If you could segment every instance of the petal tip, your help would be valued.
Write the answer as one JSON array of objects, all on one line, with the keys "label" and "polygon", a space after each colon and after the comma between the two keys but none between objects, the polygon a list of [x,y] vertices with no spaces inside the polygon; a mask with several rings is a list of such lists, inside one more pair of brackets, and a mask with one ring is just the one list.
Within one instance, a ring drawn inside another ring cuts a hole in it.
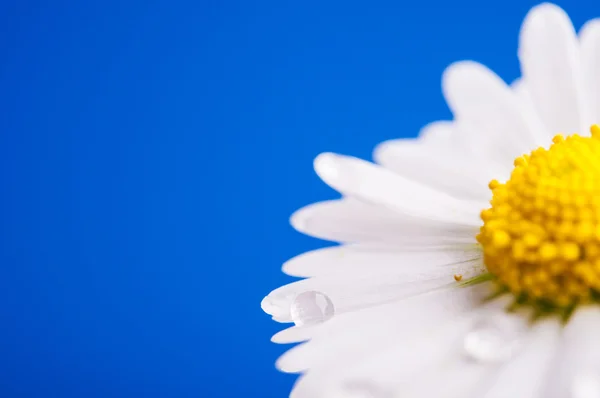
[{"label": "petal tip", "polygon": [[327,183],[332,180],[334,180],[339,177],[337,160],[338,156],[333,153],[329,152],[325,152],[320,154],[315,158],[313,163],[315,171],[320,178]]},{"label": "petal tip", "polygon": [[481,72],[487,72],[488,70],[485,66],[475,61],[469,60],[465,60],[461,61],[458,61],[451,64],[445,69],[442,75],[442,90],[448,104],[451,106],[453,97],[456,91],[460,89],[462,82],[471,80],[474,75],[477,76],[481,75]]},{"label": "petal tip", "polygon": [[385,162],[384,160],[389,154],[392,149],[393,144],[393,140],[388,140],[377,144],[373,151],[373,158],[376,163],[380,164],[384,164]]},{"label": "petal tip", "polygon": [[303,207],[295,212],[291,215],[289,221],[291,226],[297,231],[302,233],[306,233],[307,229],[308,220]]},{"label": "petal tip", "polygon": [[532,7],[525,17],[521,28],[520,41],[523,41],[523,38],[531,31],[545,30],[553,27],[562,25],[571,29],[568,30],[574,30],[570,19],[567,13],[560,7],[552,3],[543,3],[536,6]]},{"label": "petal tip", "polygon": [[309,328],[294,326],[283,330],[282,330],[275,334],[271,338],[271,342],[278,344],[289,344],[302,342],[306,341],[310,339],[310,333],[311,329]]},{"label": "petal tip", "polygon": [[597,18],[590,20],[585,23],[580,30],[579,35],[582,43],[586,42],[588,38],[594,37],[596,38],[600,36],[600,18]]},{"label": "petal tip", "polygon": [[275,365],[276,369],[284,373],[288,373],[292,374],[301,373],[307,370],[307,366],[303,366],[301,362],[294,359],[295,353],[295,347],[293,349],[285,353],[276,361]]},{"label": "petal tip", "polygon": [[282,314],[281,307],[277,305],[277,304],[272,298],[269,294],[268,296],[264,297],[262,301],[261,302],[261,309],[266,313],[274,318],[278,318],[282,316]]},{"label": "petal tip", "polygon": [[270,315],[273,315],[273,310],[275,307],[270,297],[266,295],[261,301],[260,305],[262,310],[266,313]]},{"label": "petal tip", "polygon": [[549,2],[543,2],[531,8],[527,15],[534,15],[540,13],[547,13],[551,14],[555,13],[562,14],[566,14],[566,12],[559,6],[553,3]]}]

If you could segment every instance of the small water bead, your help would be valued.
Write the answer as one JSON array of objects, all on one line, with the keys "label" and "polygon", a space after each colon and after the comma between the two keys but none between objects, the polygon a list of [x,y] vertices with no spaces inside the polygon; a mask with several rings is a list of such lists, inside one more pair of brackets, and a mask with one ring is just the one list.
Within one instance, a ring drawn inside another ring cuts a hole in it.
[{"label": "small water bead", "polygon": [[290,315],[293,322],[298,326],[315,325],[323,322],[331,318],[335,314],[334,304],[327,295],[317,291],[306,291],[296,296],[292,303],[290,310]]},{"label": "small water bead", "polygon": [[502,362],[511,358],[514,353],[520,346],[520,338],[524,325],[515,318],[508,315],[487,318],[477,321],[469,332],[464,336],[463,346],[465,353],[470,359],[481,362]]}]

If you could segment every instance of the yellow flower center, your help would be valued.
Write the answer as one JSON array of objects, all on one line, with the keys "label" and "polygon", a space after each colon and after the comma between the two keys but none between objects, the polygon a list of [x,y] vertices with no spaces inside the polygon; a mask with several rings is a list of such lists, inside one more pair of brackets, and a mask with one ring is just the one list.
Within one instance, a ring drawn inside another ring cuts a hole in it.
[{"label": "yellow flower center", "polygon": [[491,208],[482,211],[481,217],[484,222],[477,240],[482,245],[486,267],[502,287],[511,291],[523,301],[546,306],[565,308],[600,298],[600,127],[596,125],[591,128],[592,137],[582,137],[576,134],[565,138],[560,135],[555,136],[549,149],[539,148],[514,160],[514,169],[507,183],[491,181],[489,186],[493,193]]}]

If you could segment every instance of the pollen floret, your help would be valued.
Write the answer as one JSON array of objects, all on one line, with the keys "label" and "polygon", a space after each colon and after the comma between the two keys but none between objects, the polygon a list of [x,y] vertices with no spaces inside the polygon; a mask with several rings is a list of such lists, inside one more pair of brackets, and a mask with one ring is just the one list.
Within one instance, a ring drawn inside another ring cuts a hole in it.
[{"label": "pollen floret", "polygon": [[594,125],[591,129],[591,137],[583,137],[575,134],[566,138],[560,135],[555,136],[549,149],[537,148],[528,155],[524,155],[515,159],[513,172],[506,184],[493,180],[489,185],[493,193],[491,208],[482,211],[481,216],[484,223],[477,238],[483,249],[485,264],[489,272],[495,276],[499,284],[525,300],[565,308],[594,299],[600,292],[600,127]]}]

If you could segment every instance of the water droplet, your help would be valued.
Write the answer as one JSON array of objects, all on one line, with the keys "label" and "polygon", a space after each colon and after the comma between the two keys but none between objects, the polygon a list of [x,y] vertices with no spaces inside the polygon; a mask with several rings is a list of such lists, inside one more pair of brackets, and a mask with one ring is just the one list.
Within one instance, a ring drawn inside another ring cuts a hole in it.
[{"label": "water droplet", "polygon": [[327,295],[316,291],[308,291],[297,295],[292,304],[290,310],[290,314],[293,322],[298,326],[312,325],[321,323],[331,318],[334,314],[334,305]]},{"label": "water droplet", "polygon": [[574,378],[571,390],[571,398],[596,398],[600,397],[600,377],[596,376],[590,373],[585,373],[575,376]]},{"label": "water droplet", "polygon": [[339,391],[331,397],[340,398],[394,398],[392,393],[373,383],[366,381],[357,380],[345,383]]},{"label": "water droplet", "polygon": [[504,315],[506,316],[496,316],[483,319],[477,322],[464,338],[464,349],[467,356],[476,361],[489,362],[501,362],[509,359],[514,353],[519,346],[521,333],[524,326],[521,320],[514,316]]}]

